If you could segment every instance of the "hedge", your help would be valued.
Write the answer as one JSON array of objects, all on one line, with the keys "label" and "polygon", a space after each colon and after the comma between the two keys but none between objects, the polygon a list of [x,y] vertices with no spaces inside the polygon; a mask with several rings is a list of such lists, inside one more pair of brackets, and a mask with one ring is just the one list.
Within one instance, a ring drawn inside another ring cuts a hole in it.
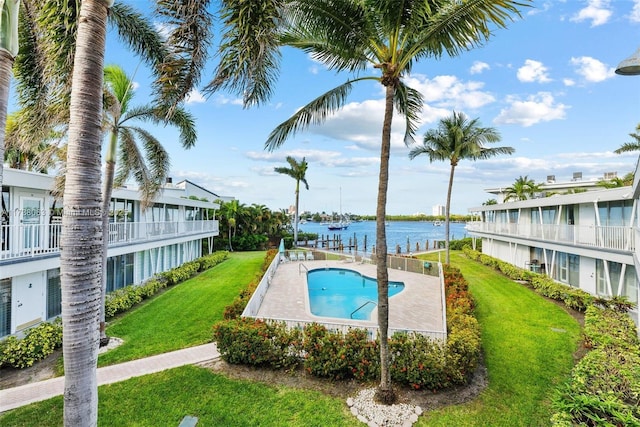
[{"label": "hedge", "polygon": [[36,362],[43,359],[52,353],[62,345],[62,323],[60,317],[52,323],[45,322],[26,331],[25,337],[21,339],[11,336],[0,342],[0,367],[7,366],[21,369],[32,366]]}]

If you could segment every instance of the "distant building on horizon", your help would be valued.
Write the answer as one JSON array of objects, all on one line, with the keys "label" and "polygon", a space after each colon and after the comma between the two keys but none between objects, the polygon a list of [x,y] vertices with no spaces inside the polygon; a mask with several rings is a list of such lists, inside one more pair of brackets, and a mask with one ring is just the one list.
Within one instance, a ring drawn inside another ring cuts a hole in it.
[{"label": "distant building on horizon", "polygon": [[445,206],[441,205],[434,205],[432,208],[432,215],[435,216],[444,216],[445,214]]}]

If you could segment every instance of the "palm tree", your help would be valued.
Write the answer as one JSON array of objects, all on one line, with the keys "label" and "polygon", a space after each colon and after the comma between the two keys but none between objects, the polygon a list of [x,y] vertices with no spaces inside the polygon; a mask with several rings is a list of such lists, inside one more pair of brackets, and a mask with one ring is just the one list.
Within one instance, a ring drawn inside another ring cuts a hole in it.
[{"label": "palm tree", "polygon": [[626,152],[640,151],[640,124],[638,124],[636,128],[636,132],[628,134],[633,138],[633,141],[625,143],[617,149],[613,151],[616,153],[619,154]]},{"label": "palm tree", "polygon": [[0,3],[0,11],[2,14],[2,20],[0,20],[0,161],[0,187],[2,186],[3,178],[3,170],[5,143],[5,131],[9,98],[9,92],[11,81],[12,68],[15,58],[18,53],[18,30],[19,0],[5,0]]},{"label": "palm tree", "polygon": [[307,190],[309,190],[309,186],[306,180],[306,175],[308,164],[305,159],[305,157],[303,157],[302,161],[298,162],[291,156],[287,156],[286,159],[290,166],[288,167],[278,167],[274,168],[275,172],[289,176],[296,180],[295,195],[294,236],[294,248],[297,244],[299,215],[299,204],[300,182],[304,183]]},{"label": "palm tree", "polygon": [[[284,45],[300,49],[322,62],[331,70],[355,75],[343,84],[321,95],[300,109],[290,118],[275,128],[266,140],[265,149],[275,150],[288,138],[312,124],[321,124],[332,114],[344,106],[354,84],[363,81],[376,81],[384,87],[385,92],[380,151],[380,163],[376,217],[377,276],[378,288],[378,321],[380,342],[381,380],[375,396],[379,401],[389,403],[395,400],[389,369],[388,328],[388,292],[387,247],[385,227],[392,118],[395,110],[405,118],[405,142],[411,142],[418,128],[423,99],[418,91],[407,86],[403,80],[409,75],[415,62],[428,57],[439,58],[445,53],[454,56],[482,44],[493,34],[490,26],[505,27],[511,13],[519,15],[518,8],[524,4],[516,0],[425,1],[373,0],[264,0],[256,3],[239,0],[224,0],[222,4],[222,16],[226,30],[223,36],[221,59],[214,78],[207,88],[211,91],[225,87],[243,95],[245,105],[259,104],[269,98],[276,78],[280,47]],[[358,72],[376,70],[377,75],[359,77]]]},{"label": "palm tree", "polygon": [[486,148],[484,144],[498,142],[501,138],[499,132],[493,128],[480,127],[479,119],[468,120],[465,115],[454,111],[452,116],[441,119],[437,128],[431,129],[425,133],[422,146],[414,147],[409,154],[409,158],[413,159],[420,155],[427,155],[430,161],[450,161],[450,171],[445,211],[445,235],[446,263],[450,264],[450,252],[449,247],[450,237],[449,233],[450,223],[450,209],[452,189],[455,168],[462,159],[477,160],[487,159],[502,154],[512,154],[515,150],[511,147],[504,147]]},{"label": "palm tree", "polygon": [[[195,143],[197,136],[193,116],[181,107],[177,107],[171,115],[167,116],[165,108],[152,105],[131,107],[130,102],[134,96],[133,83],[120,66],[110,65],[104,69],[105,87],[105,131],[109,136],[105,159],[106,163],[103,182],[102,204],[103,230],[109,230],[109,214],[112,191],[114,186],[121,187],[132,174],[139,187],[142,195],[142,209],[147,208],[162,187],[168,175],[170,165],[169,156],[158,139],[145,129],[130,122],[150,122],[154,124],[174,125],[180,132],[180,142],[184,148],[191,148]],[[100,310],[100,335],[101,345],[105,345],[109,342],[105,332],[105,307],[108,239],[103,239],[102,292]],[[116,157],[119,152],[120,166],[116,177]],[[137,141],[143,141],[143,151],[138,146]]]},{"label": "palm tree", "polygon": [[498,200],[491,198],[482,203],[483,207],[484,206],[496,205]]},{"label": "palm tree", "polygon": [[[148,27],[130,25],[134,20],[124,21],[127,17],[140,18],[130,7],[118,4],[114,6],[112,0],[83,0],[79,2],[64,2],[64,8],[55,0],[25,0],[25,5],[36,6],[29,10],[39,14],[39,20],[29,21],[36,30],[31,33],[43,43],[43,49],[28,53],[35,54],[47,52],[55,59],[50,61],[26,61],[31,65],[35,64],[53,67],[73,65],[72,78],[53,88],[70,87],[70,98],[64,90],[59,98],[69,100],[67,161],[61,248],[61,270],[64,366],[65,370],[64,426],[95,426],[97,422],[97,391],[96,372],[98,340],[102,246],[105,231],[102,227],[100,177],[100,150],[102,138],[102,89],[107,17],[120,29],[119,34],[136,53],[140,54],[149,40],[135,36]],[[198,82],[205,60],[211,22],[207,1],[183,3],[157,0],[157,19],[170,24],[170,32],[164,44],[166,54],[150,63],[159,76],[155,84],[156,93],[167,102],[170,113]],[[9,78],[9,69],[4,67],[5,58],[0,61],[0,82]],[[60,79],[61,73],[43,72],[37,76],[48,76]],[[54,22],[45,31],[38,25],[42,22]],[[6,111],[6,105],[0,104],[0,118]],[[50,94],[52,100],[61,93]],[[0,103],[5,95],[0,92]]]},{"label": "palm tree", "polygon": [[633,185],[634,177],[634,172],[629,172],[621,178],[616,176],[610,179],[601,179],[595,184],[600,187],[607,188],[616,188]]},{"label": "palm tree", "polygon": [[531,179],[526,176],[519,176],[516,180],[511,186],[506,188],[505,191],[506,196],[504,200],[506,201],[515,200],[517,201],[522,200],[526,200],[533,197],[536,193],[540,191],[540,185],[536,184],[534,180]]}]

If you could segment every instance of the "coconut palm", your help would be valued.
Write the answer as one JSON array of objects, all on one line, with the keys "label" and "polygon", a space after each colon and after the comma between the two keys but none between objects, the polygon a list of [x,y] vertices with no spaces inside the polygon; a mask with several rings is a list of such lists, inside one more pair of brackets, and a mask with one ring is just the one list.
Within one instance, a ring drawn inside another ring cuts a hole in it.
[{"label": "coconut palm", "polygon": [[516,200],[514,201],[526,200],[533,197],[536,193],[540,192],[540,185],[536,184],[534,180],[531,179],[526,176],[519,176],[516,180],[511,186],[505,189],[505,193],[506,195],[504,200],[507,201]]},{"label": "coconut palm", "polygon": [[[166,108],[153,105],[133,107],[129,104],[134,96],[133,83],[121,67],[109,64],[104,70],[105,86],[105,125],[104,130],[108,135],[103,184],[102,201],[103,229],[109,230],[109,214],[112,191],[114,186],[121,187],[132,175],[140,189],[143,210],[149,205],[160,190],[168,175],[170,165],[169,156],[159,140],[147,130],[135,124],[142,122],[149,122],[153,124],[173,125],[180,130],[180,142],[184,148],[191,148],[195,143],[197,136],[193,116],[181,107],[177,107],[171,115],[167,116]],[[100,335],[101,343],[109,343],[105,333],[105,317],[106,273],[108,239],[103,239],[102,290],[100,309]],[[119,168],[116,176],[116,157],[119,157]],[[142,151],[137,144],[142,141]]]},{"label": "coconut palm", "polygon": [[308,164],[304,158],[299,162],[292,157],[287,155],[286,160],[290,166],[288,167],[278,167],[274,168],[275,172],[289,176],[296,180],[295,195],[294,233],[294,239],[293,243],[295,248],[297,243],[299,216],[299,205],[300,183],[301,181],[305,186],[308,191],[310,189],[306,179],[306,175]]},{"label": "coconut palm", "polygon": [[455,169],[461,160],[478,160],[487,159],[502,154],[512,154],[515,150],[511,147],[501,147],[487,148],[484,144],[498,142],[501,138],[499,132],[494,128],[481,127],[478,119],[469,120],[463,113],[454,111],[452,115],[440,120],[437,128],[428,130],[424,135],[423,144],[412,149],[409,154],[409,158],[413,159],[421,155],[427,155],[430,162],[437,161],[450,161],[450,170],[445,211],[445,235],[446,263],[450,264],[450,252],[449,248],[450,238],[450,210],[452,190]]},{"label": "coconut palm", "polygon": [[[61,270],[64,366],[65,370],[64,426],[95,426],[97,422],[97,393],[96,370],[97,360],[103,230],[102,226],[100,176],[101,165],[103,68],[107,23],[107,18],[119,29],[118,33],[137,54],[147,47],[145,39],[133,35],[145,28],[121,19],[143,15],[129,13],[132,9],[109,0],[83,0],[79,2],[62,2],[55,0],[25,0],[25,5],[33,2],[37,7],[30,10],[39,18],[30,22],[36,30],[32,34],[43,43],[43,49],[30,53],[47,53],[52,60],[31,61],[46,71],[48,67],[68,68],[73,64],[72,78],[61,84],[60,74],[48,71],[37,75],[58,78],[58,85],[51,85],[54,89],[71,87],[70,96],[65,97],[69,92],[52,93],[51,98],[69,99],[67,162],[61,248]],[[159,75],[155,85],[156,93],[167,102],[170,113],[198,81],[206,59],[206,46],[211,25],[207,0],[187,3],[155,0],[157,22],[169,23],[169,33],[163,45],[167,54],[153,60],[150,66]],[[0,65],[1,80],[9,76],[8,70]]]},{"label": "coconut palm", "polygon": [[2,186],[3,178],[3,170],[5,143],[5,131],[9,98],[9,92],[11,81],[12,67],[16,56],[18,52],[18,30],[19,0],[0,0],[0,11],[2,15],[0,22],[0,161],[0,187]]},{"label": "coconut palm", "polygon": [[616,176],[610,179],[601,179],[595,184],[600,187],[607,188],[616,188],[633,185],[634,177],[634,172],[630,172],[626,174],[621,178]]},{"label": "coconut palm", "polygon": [[[360,82],[379,82],[385,91],[380,152],[380,163],[376,217],[377,276],[378,288],[378,322],[380,338],[381,380],[376,395],[379,401],[389,403],[395,400],[389,371],[388,326],[388,291],[387,250],[385,227],[392,118],[395,110],[405,118],[405,142],[411,142],[418,128],[423,99],[418,91],[407,86],[404,80],[410,73],[415,62],[429,57],[438,58],[445,54],[455,56],[484,43],[492,34],[491,26],[505,27],[512,14],[519,14],[518,9],[524,2],[508,0],[431,1],[391,0],[264,0],[256,3],[239,0],[223,0],[222,17],[225,25],[220,64],[208,89],[212,91],[221,88],[231,89],[242,95],[246,105],[258,104],[268,99],[274,86],[281,45],[290,46],[305,51],[333,71],[349,73],[355,75],[343,84],[321,95],[300,109],[290,118],[275,128],[266,140],[265,149],[273,150],[281,146],[289,137],[313,124],[321,124],[332,114],[344,106],[354,84]],[[376,75],[360,77],[358,73],[375,69]]]},{"label": "coconut palm", "polygon": [[636,128],[636,132],[628,134],[633,138],[633,141],[625,143],[617,149],[613,151],[618,154],[627,152],[640,151],[640,124],[638,124]]}]

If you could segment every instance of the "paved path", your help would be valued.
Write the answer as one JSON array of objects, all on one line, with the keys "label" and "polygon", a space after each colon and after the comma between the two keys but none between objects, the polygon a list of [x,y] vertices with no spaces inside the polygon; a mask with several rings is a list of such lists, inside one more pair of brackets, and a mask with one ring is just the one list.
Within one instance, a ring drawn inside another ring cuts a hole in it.
[{"label": "paved path", "polygon": [[[134,377],[146,375],[181,366],[203,362],[220,357],[215,343],[198,346],[184,349],[123,363],[100,368],[97,369],[97,377],[98,385],[110,384]],[[48,399],[55,396],[62,395],[64,391],[64,376],[7,389],[0,390],[0,412],[2,412],[23,406],[31,403]]]}]

